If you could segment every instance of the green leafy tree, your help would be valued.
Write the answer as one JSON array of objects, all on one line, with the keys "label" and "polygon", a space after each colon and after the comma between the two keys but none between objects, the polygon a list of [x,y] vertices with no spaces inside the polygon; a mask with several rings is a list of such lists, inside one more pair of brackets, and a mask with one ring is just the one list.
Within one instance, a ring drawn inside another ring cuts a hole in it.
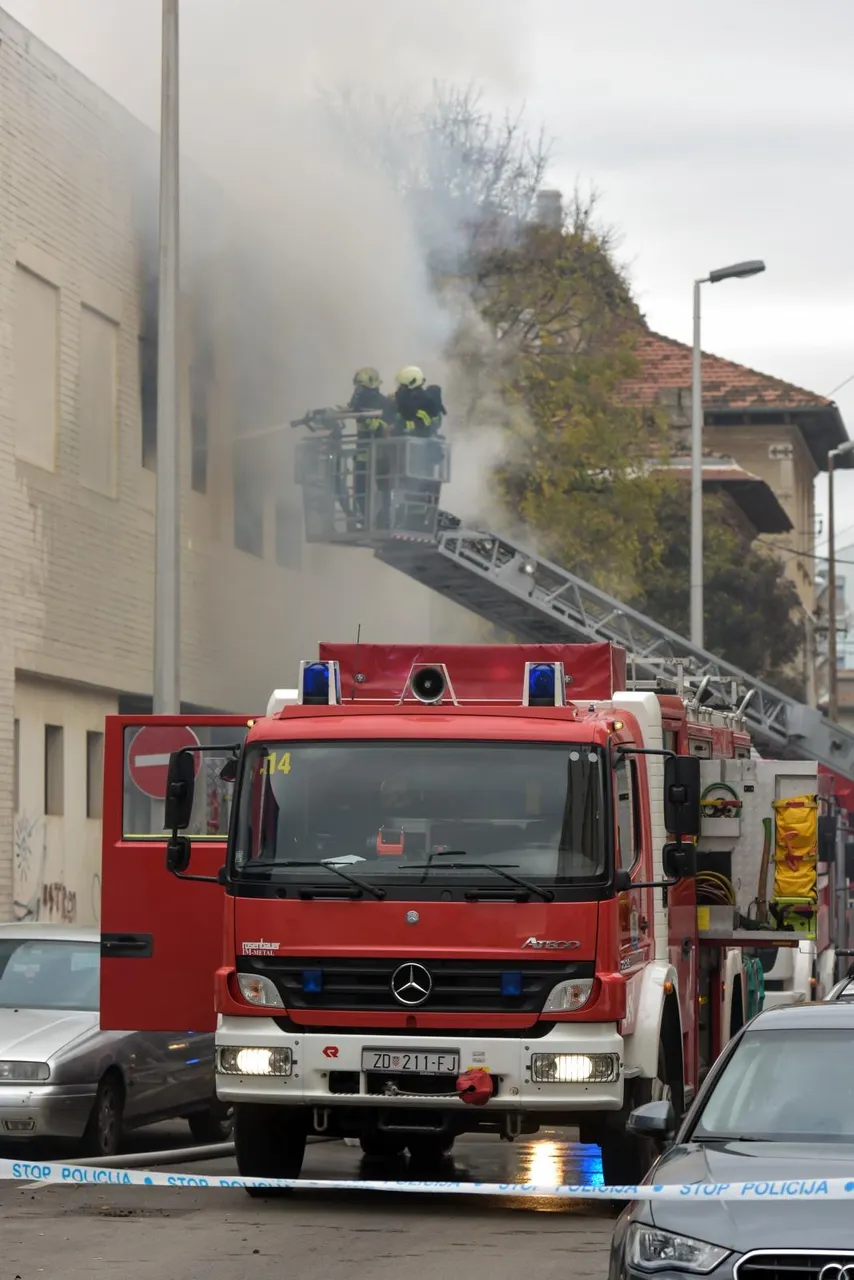
[{"label": "green leafy tree", "polygon": [[626,594],[637,580],[642,558],[656,555],[657,503],[673,484],[664,474],[648,471],[649,458],[662,455],[666,445],[664,423],[656,416],[619,403],[619,386],[638,371],[634,350],[641,320],[625,279],[615,262],[610,236],[594,228],[594,203],[574,197],[561,228],[528,225],[508,244],[479,252],[472,263],[473,300],[505,352],[507,377],[503,393],[518,405],[506,460],[496,477],[509,512],[532,531],[543,553],[614,592]]},{"label": "green leafy tree", "polygon": [[[794,584],[784,576],[778,559],[754,547],[728,510],[724,497],[717,495],[704,496],[704,608],[705,646],[709,651],[796,697],[804,696],[803,679],[794,668],[804,641],[803,610]],[[663,497],[658,506],[659,527],[655,541],[656,565],[642,570],[633,603],[680,635],[689,633],[690,522],[690,493],[687,485],[681,484]]]}]

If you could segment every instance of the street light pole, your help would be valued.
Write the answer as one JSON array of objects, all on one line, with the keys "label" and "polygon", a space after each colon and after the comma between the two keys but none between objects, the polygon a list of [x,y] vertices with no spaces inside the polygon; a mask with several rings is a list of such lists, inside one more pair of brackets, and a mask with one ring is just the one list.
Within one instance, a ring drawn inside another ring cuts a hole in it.
[{"label": "street light pole", "polygon": [[712,271],[706,276],[694,281],[693,306],[691,473],[690,597],[690,634],[692,645],[701,650],[704,646],[703,520],[702,458],[704,417],[702,399],[701,326],[701,285],[733,278],[743,278],[765,272],[765,263],[759,260],[750,260]]},{"label": "street light pole", "polygon": [[179,0],[162,0],[162,69],[161,98],[158,341],[157,365],[158,375],[156,437],[156,517],[153,702],[155,715],[180,713],[180,383],[178,363],[179,284]]},{"label": "street light pole", "polygon": [[829,540],[828,563],[828,638],[827,642],[828,686],[828,719],[835,724],[838,718],[837,625],[837,585],[835,539],[834,480],[836,459],[854,451],[854,441],[848,441],[828,453],[828,536]]},{"label": "street light pole", "polygon": [[699,279],[694,281],[693,308],[692,400],[691,469],[690,595],[690,634],[692,645],[701,650],[704,646],[704,616],[702,474],[703,426],[701,347],[701,285],[704,281]]}]

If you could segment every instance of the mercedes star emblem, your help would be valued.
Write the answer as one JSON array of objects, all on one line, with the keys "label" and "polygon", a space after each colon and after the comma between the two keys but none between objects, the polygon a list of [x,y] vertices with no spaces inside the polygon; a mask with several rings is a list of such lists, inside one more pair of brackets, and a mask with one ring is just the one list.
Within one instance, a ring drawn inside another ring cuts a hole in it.
[{"label": "mercedes star emblem", "polygon": [[432,990],[433,984],[431,976],[424,966],[416,963],[406,963],[396,969],[391,978],[391,990],[393,995],[398,1002],[407,1006],[417,1006],[426,1001]]}]

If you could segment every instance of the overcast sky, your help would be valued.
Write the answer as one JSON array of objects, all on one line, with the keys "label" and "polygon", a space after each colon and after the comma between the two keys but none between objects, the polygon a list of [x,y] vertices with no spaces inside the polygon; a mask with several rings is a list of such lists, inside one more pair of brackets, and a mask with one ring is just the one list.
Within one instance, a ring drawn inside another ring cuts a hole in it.
[{"label": "overcast sky", "polygon": [[[640,304],[654,328],[685,341],[691,340],[691,283],[715,267],[746,258],[765,258],[765,276],[704,287],[704,348],[826,395],[854,373],[854,166],[851,161],[854,126],[854,0],[601,0],[596,6],[582,0],[466,0],[447,5],[416,0],[350,0],[345,11],[337,0],[275,0],[277,31],[255,33],[270,52],[269,75],[286,60],[321,74],[327,49],[337,62],[352,45],[355,16],[364,49],[365,27],[380,83],[394,76],[477,78],[493,103],[525,104],[532,123],[543,123],[554,141],[553,182],[564,187],[591,181],[601,190],[603,216],[622,232],[622,256],[630,266]],[[140,115],[156,112],[160,0],[0,0],[3,7]],[[184,40],[202,39],[209,15],[232,32],[227,56],[241,58],[248,22],[266,22],[270,0],[185,0]],[[854,525],[854,474],[839,478],[839,529]],[[834,395],[854,435],[854,378]],[[819,483],[816,499],[822,512],[826,485]]]}]

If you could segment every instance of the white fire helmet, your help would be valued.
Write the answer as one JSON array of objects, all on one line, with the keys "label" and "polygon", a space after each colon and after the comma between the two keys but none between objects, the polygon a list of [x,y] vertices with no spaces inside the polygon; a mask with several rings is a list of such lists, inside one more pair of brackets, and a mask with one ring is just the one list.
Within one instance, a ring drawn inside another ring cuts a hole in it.
[{"label": "white fire helmet", "polygon": [[407,366],[400,370],[396,377],[396,381],[399,386],[413,390],[423,386],[426,380],[424,375],[421,369],[415,366]]}]

